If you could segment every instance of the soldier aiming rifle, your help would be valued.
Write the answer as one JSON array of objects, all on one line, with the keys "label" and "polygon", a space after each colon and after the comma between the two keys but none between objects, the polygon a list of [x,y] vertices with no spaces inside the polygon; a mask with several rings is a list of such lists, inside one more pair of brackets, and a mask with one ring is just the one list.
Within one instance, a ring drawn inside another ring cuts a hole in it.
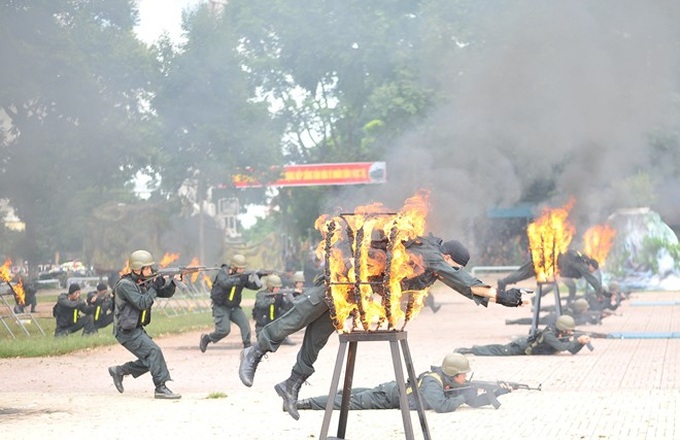
[{"label": "soldier aiming rifle", "polygon": [[243,347],[248,348],[251,344],[251,336],[250,323],[240,305],[242,300],[242,292],[245,288],[252,290],[260,290],[263,285],[261,278],[274,272],[269,270],[246,271],[247,263],[245,256],[238,254],[232,256],[230,263],[222,265],[213,282],[211,291],[212,311],[215,327],[214,331],[209,334],[202,334],[199,343],[200,352],[206,352],[209,343],[216,343],[224,338],[230,333],[232,321],[240,328]]},{"label": "soldier aiming rifle", "polygon": [[[432,366],[430,370],[419,375],[416,384],[425,410],[430,409],[438,413],[452,412],[464,404],[474,408],[490,405],[498,408],[500,404],[497,398],[512,391],[507,382],[500,382],[487,386],[471,386],[471,382],[467,381],[467,374],[471,371],[469,363],[466,357],[458,353],[449,353],[443,360],[441,366]],[[349,410],[382,409],[395,409],[400,407],[400,398],[399,391],[396,381],[381,384],[373,388],[352,388],[349,403]],[[304,410],[324,410],[328,401],[328,396],[319,396],[297,401],[297,409]],[[415,399],[412,392],[413,384],[409,382],[406,389],[410,409],[416,409]],[[342,403],[342,391],[335,396],[334,403],[334,408],[339,409]]]}]

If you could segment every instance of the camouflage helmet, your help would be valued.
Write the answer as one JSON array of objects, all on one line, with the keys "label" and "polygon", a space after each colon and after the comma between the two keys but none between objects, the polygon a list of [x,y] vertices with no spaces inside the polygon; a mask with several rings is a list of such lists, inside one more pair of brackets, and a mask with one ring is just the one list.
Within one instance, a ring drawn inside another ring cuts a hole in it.
[{"label": "camouflage helmet", "polygon": [[275,274],[271,274],[267,276],[266,281],[267,288],[271,289],[274,288],[278,287],[282,287],[282,281],[280,277]]},{"label": "camouflage helmet", "polygon": [[568,315],[562,315],[557,318],[556,325],[557,329],[561,331],[574,330],[575,328],[575,323],[574,318]]},{"label": "camouflage helmet", "polygon": [[154,259],[150,252],[143,250],[136,250],[130,254],[128,262],[129,268],[136,271],[140,270],[144,267],[149,266],[153,266],[155,263]]},{"label": "camouflage helmet", "polygon": [[294,283],[301,282],[305,282],[305,278],[303,273],[302,271],[298,271],[293,274],[292,279]]},{"label": "camouflage helmet", "polygon": [[458,374],[467,373],[471,371],[468,359],[464,355],[460,353],[450,353],[443,359],[441,368],[443,372],[449,376],[454,376]]},{"label": "camouflage helmet", "polygon": [[581,313],[582,313],[588,310],[589,306],[589,304],[587,300],[583,298],[578,298],[580,299],[575,300],[573,304],[573,308],[576,312]]},{"label": "camouflage helmet", "polygon": [[247,266],[247,262],[246,257],[240,254],[236,254],[231,257],[231,261],[230,264],[232,268],[244,268]]}]

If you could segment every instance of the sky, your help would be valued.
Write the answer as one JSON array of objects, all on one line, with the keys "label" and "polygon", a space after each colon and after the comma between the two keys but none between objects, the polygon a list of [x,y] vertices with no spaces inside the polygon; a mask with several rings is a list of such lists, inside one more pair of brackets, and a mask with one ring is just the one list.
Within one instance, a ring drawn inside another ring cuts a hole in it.
[{"label": "sky", "polygon": [[206,0],[137,0],[140,21],[135,30],[139,38],[148,44],[152,43],[166,31],[173,40],[181,38],[182,31],[181,27],[182,13],[183,9],[197,5]]}]

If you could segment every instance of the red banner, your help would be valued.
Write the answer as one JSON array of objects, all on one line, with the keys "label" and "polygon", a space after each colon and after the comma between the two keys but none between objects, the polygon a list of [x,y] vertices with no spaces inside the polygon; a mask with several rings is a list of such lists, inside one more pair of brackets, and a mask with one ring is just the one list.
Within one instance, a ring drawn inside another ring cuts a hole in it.
[{"label": "red banner", "polygon": [[[354,163],[311,164],[301,165],[287,165],[282,168],[282,177],[274,182],[265,183],[266,186],[278,186],[282,187],[301,186],[340,185],[369,184],[377,184],[386,182],[386,162],[359,162]],[[255,177],[245,174],[240,174],[233,177],[233,183],[236,188],[250,188],[264,186]]]}]

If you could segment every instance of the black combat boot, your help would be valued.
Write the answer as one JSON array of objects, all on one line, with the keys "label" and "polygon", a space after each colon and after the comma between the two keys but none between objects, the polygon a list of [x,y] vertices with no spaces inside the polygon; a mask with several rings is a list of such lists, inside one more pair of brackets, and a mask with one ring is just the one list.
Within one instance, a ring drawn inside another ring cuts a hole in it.
[{"label": "black combat boot", "polygon": [[167,388],[165,384],[163,384],[155,388],[154,398],[159,399],[166,399],[171,400],[178,399],[182,398],[180,394],[173,393],[170,389]]},{"label": "black combat boot", "polygon": [[243,384],[248,387],[251,387],[253,383],[255,372],[260,361],[265,352],[257,343],[256,345],[246,348],[240,354],[239,377]]},{"label": "black combat boot", "polygon": [[119,393],[123,393],[124,391],[123,383],[122,383],[124,375],[120,370],[120,367],[116,366],[112,367],[108,367],[108,371],[112,378],[114,384],[116,388]]},{"label": "black combat boot", "polygon": [[210,337],[206,334],[202,334],[200,338],[199,347],[200,350],[203,354],[207,349],[208,345],[211,341]]},{"label": "black combat boot", "polygon": [[243,345],[244,349],[250,347],[252,345],[250,340],[246,341],[243,341]]},{"label": "black combat boot", "polygon": [[290,378],[274,386],[277,393],[283,400],[283,408],[296,420],[300,419],[299,418],[297,403],[298,394],[301,386],[309,376],[292,371]]},{"label": "black combat boot", "polygon": [[[311,400],[309,399],[302,399],[297,402],[297,409],[300,410],[311,410],[312,408]],[[285,406],[284,409],[285,411]]]}]

